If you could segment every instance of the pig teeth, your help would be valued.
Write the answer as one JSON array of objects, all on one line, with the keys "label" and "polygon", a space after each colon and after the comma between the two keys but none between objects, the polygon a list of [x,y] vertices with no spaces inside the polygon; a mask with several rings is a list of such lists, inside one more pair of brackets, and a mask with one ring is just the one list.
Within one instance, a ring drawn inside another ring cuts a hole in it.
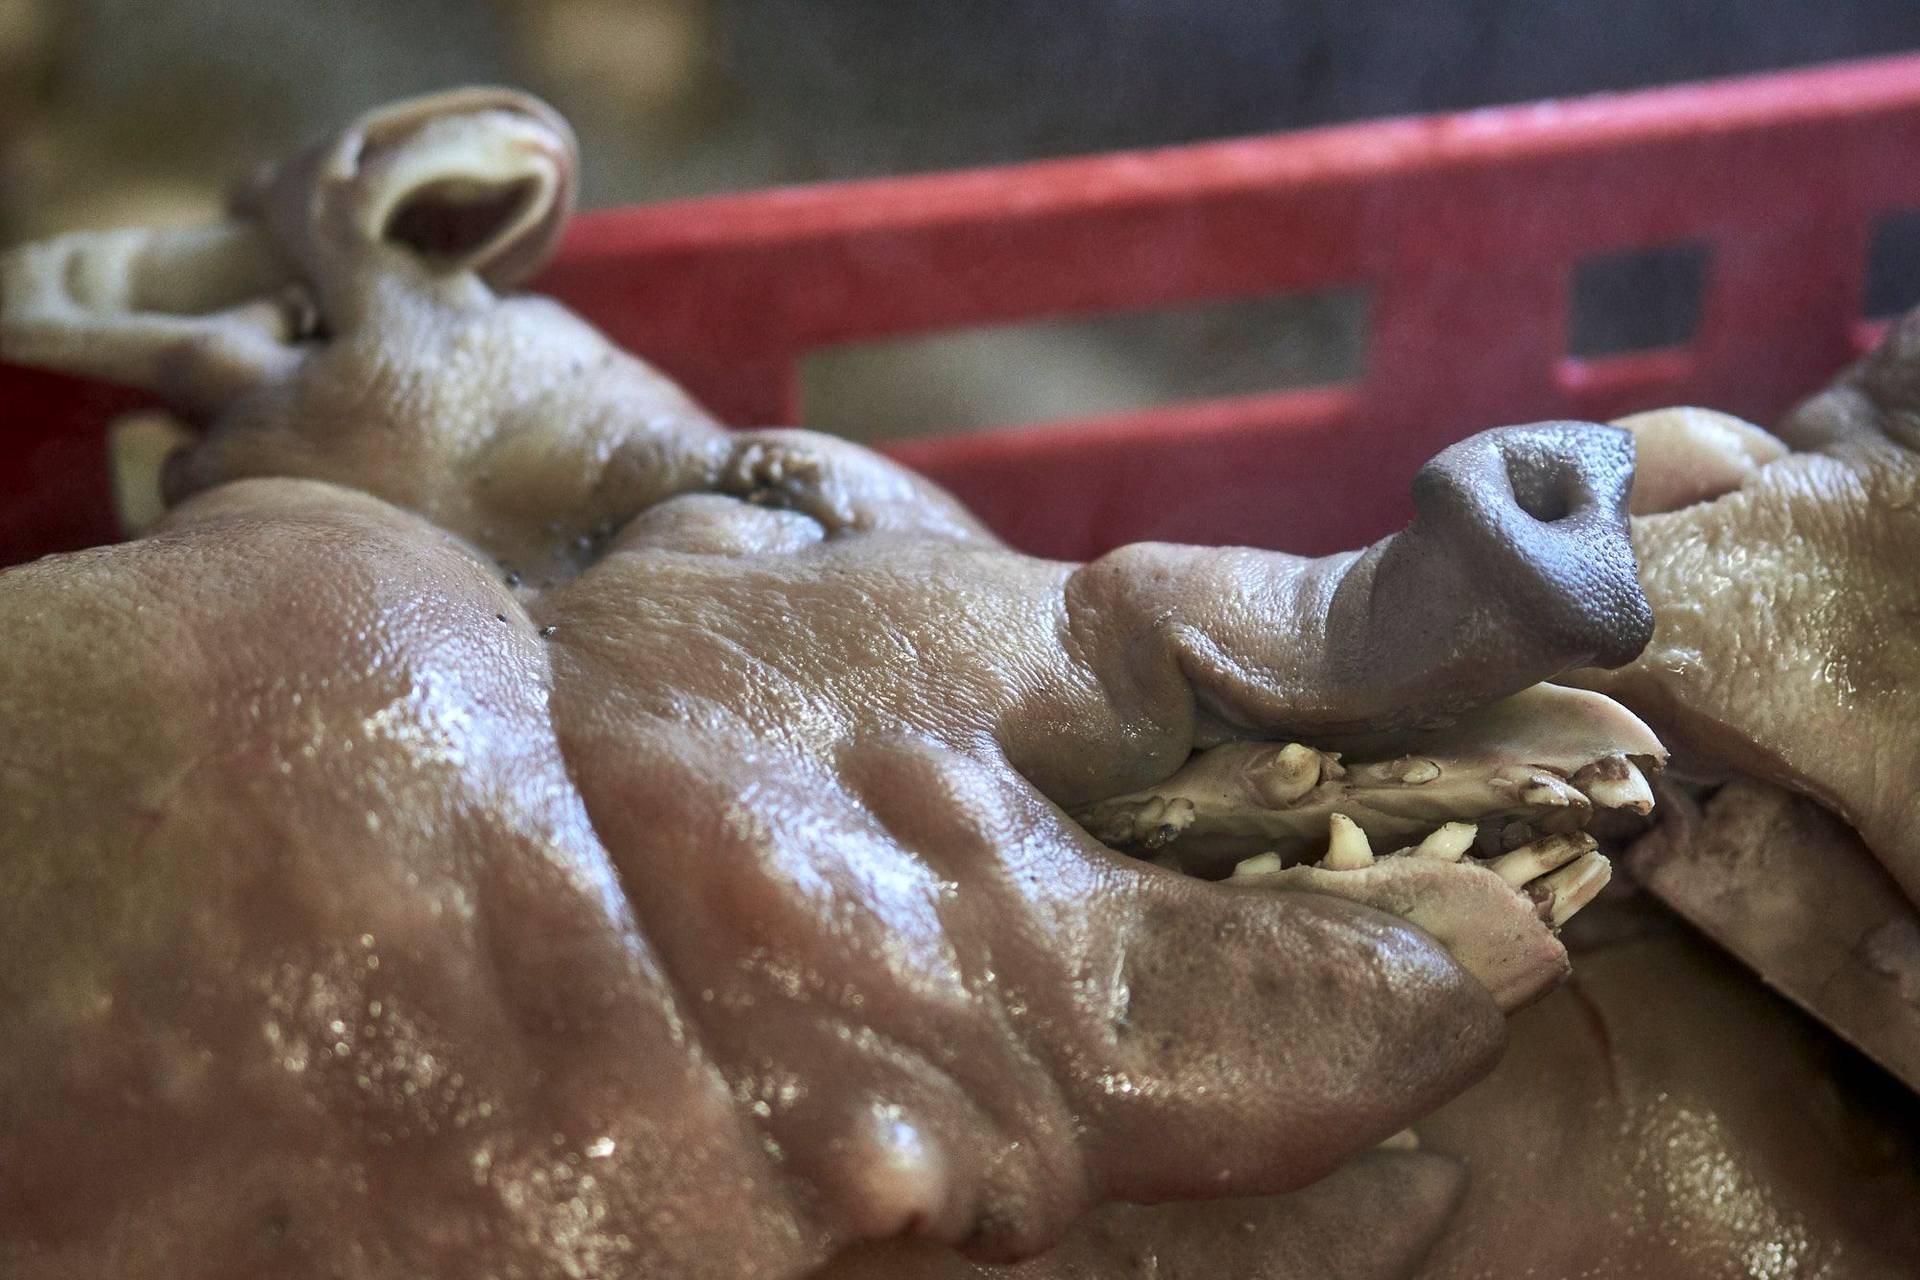
[{"label": "pig teeth", "polygon": [[1293,805],[1315,787],[1321,780],[1323,756],[1319,751],[1298,743],[1290,743],[1283,747],[1253,772],[1250,778],[1252,789],[1265,804],[1272,808],[1283,809]]},{"label": "pig teeth", "polygon": [[1278,852],[1266,852],[1243,860],[1236,864],[1229,879],[1239,879],[1254,878],[1272,874],[1282,870],[1282,859]]},{"label": "pig teeth", "polygon": [[1405,1128],[1376,1144],[1379,1149],[1394,1150],[1420,1150],[1420,1143],[1417,1133],[1411,1128]]},{"label": "pig teeth", "polygon": [[1458,861],[1474,843],[1477,835],[1477,826],[1469,822],[1449,822],[1437,829],[1420,842],[1412,851],[1413,856],[1448,861]]},{"label": "pig teeth", "polygon": [[1348,870],[1361,869],[1372,865],[1374,859],[1370,843],[1364,831],[1346,815],[1336,812],[1330,816],[1329,824],[1330,838],[1328,849],[1320,865],[1330,870]]},{"label": "pig teeth", "polygon": [[1485,863],[1486,868],[1493,871],[1510,885],[1519,888],[1549,872],[1554,871],[1595,850],[1598,844],[1592,836],[1582,833],[1549,836],[1524,845]]},{"label": "pig teeth", "polygon": [[1519,792],[1519,798],[1526,804],[1541,808],[1572,808],[1585,809],[1589,807],[1589,798],[1567,782],[1550,774],[1536,773],[1529,777]]},{"label": "pig teeth", "polygon": [[1607,809],[1623,809],[1645,816],[1654,808],[1654,796],[1644,775],[1638,767],[1624,756],[1606,756],[1587,766],[1574,775],[1573,782],[1583,790],[1595,805]]},{"label": "pig teeth", "polygon": [[1439,778],[1442,771],[1439,765],[1432,760],[1421,757],[1407,756],[1395,761],[1392,766],[1393,775],[1399,782],[1411,786],[1419,786],[1427,784]]},{"label": "pig teeth", "polygon": [[1602,854],[1592,851],[1540,880],[1535,888],[1547,891],[1548,910],[1546,919],[1550,926],[1557,929],[1594,898],[1610,880],[1612,866]]}]

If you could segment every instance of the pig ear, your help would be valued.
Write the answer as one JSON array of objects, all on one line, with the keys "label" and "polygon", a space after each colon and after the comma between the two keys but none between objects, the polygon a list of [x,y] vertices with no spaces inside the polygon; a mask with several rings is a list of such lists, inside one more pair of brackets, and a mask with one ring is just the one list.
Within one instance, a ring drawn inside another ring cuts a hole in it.
[{"label": "pig ear", "polygon": [[337,245],[343,236],[362,253],[376,246],[404,250],[436,274],[476,273],[496,288],[519,284],[551,257],[576,196],[577,149],[570,128],[554,110],[528,95],[504,89],[466,89],[400,102],[367,114],[336,138],[306,177],[314,187],[304,204],[308,216],[322,221]]}]

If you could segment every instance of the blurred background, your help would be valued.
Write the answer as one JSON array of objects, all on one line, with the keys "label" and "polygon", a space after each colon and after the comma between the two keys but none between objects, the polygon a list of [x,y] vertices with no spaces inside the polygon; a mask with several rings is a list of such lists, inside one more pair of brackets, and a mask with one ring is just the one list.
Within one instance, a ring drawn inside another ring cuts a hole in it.
[{"label": "blurred background", "polygon": [[[893,174],[1265,132],[1323,123],[1635,87],[1920,48],[1920,3],[1910,0],[858,0],[0,0],[0,244],[78,227],[190,221],[214,215],[227,181],[382,100],[471,81],[519,84],[548,98],[575,123],[585,156],[584,204],[606,206],[804,181]],[[1181,399],[1336,381],[1357,374],[1365,333],[1364,297],[1340,292],[1159,314],[966,333],[816,354],[805,371],[808,423],[869,440],[1101,412]],[[1659,307],[1658,280],[1634,293]]]}]

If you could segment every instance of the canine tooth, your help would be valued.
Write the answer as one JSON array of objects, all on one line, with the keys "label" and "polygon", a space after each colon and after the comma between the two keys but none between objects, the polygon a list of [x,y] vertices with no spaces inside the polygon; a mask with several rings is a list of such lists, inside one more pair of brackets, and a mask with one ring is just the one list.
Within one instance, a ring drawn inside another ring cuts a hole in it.
[{"label": "canine tooth", "polygon": [[1369,840],[1364,831],[1345,814],[1333,813],[1329,819],[1330,839],[1328,849],[1321,863],[1324,868],[1332,870],[1360,869],[1371,865],[1374,860]]},{"label": "canine tooth", "polygon": [[1512,886],[1518,888],[1595,850],[1598,846],[1593,837],[1584,833],[1550,836],[1525,845],[1483,864]]},{"label": "canine tooth", "polygon": [[1299,743],[1289,743],[1260,764],[1250,775],[1251,787],[1263,803],[1273,808],[1286,808],[1297,802],[1317,785],[1321,777],[1322,757],[1318,751]]},{"label": "canine tooth", "polygon": [[1427,836],[1412,852],[1413,856],[1452,861],[1458,861],[1474,843],[1478,829],[1472,822],[1448,822]]},{"label": "canine tooth", "polygon": [[1574,775],[1574,783],[1583,788],[1594,804],[1606,809],[1625,809],[1644,816],[1652,811],[1654,798],[1646,778],[1635,764],[1623,756],[1613,755],[1595,761]]},{"label": "canine tooth", "polygon": [[1536,773],[1530,777],[1520,791],[1519,795],[1522,802],[1528,805],[1543,808],[1587,807],[1588,801],[1579,791],[1558,777],[1544,773]]},{"label": "canine tooth", "polygon": [[1549,907],[1547,921],[1553,928],[1558,928],[1595,897],[1611,878],[1611,866],[1607,859],[1597,851],[1590,851],[1582,857],[1543,878],[1535,888],[1547,890]]},{"label": "canine tooth", "polygon": [[1405,1128],[1377,1144],[1377,1148],[1392,1150],[1419,1150],[1420,1142],[1417,1133],[1411,1128]]},{"label": "canine tooth", "polygon": [[1236,864],[1229,878],[1238,879],[1257,877],[1275,873],[1282,869],[1282,860],[1278,852],[1267,852],[1244,859]]}]

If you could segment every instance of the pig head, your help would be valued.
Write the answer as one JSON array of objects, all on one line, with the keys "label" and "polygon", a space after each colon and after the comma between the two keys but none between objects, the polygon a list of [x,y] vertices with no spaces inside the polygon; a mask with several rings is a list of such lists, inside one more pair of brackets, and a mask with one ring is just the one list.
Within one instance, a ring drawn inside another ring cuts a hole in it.
[{"label": "pig head", "polygon": [[[1390,763],[1419,735],[1575,666],[1630,660],[1650,626],[1626,536],[1629,435],[1579,423],[1491,431],[1442,454],[1417,477],[1415,523],[1368,550],[1315,560],[1248,550],[1133,545],[1081,566],[1004,549],[940,491],[864,450],[808,432],[725,433],[658,375],[549,302],[495,293],[539,263],[563,218],[573,162],[564,127],[536,103],[488,90],[381,110],[249,188],[233,221],[205,232],[67,239],[0,258],[0,354],[152,388],[204,430],[167,469],[174,509],[142,538],[0,573],[0,1201],[0,1270],[13,1277],[798,1276],[859,1242],[904,1237],[1006,1260],[1042,1251],[1093,1205],[1260,1195],[1306,1186],[1426,1112],[1490,1067],[1511,1010],[1559,981],[1567,961],[1549,926],[1572,907],[1546,853],[1333,858],[1292,878],[1188,874],[1115,852],[1068,815],[1169,779],[1200,748],[1335,736]],[[1428,1168],[1401,1177],[1416,1243],[1452,1202],[1457,1180]]]}]

